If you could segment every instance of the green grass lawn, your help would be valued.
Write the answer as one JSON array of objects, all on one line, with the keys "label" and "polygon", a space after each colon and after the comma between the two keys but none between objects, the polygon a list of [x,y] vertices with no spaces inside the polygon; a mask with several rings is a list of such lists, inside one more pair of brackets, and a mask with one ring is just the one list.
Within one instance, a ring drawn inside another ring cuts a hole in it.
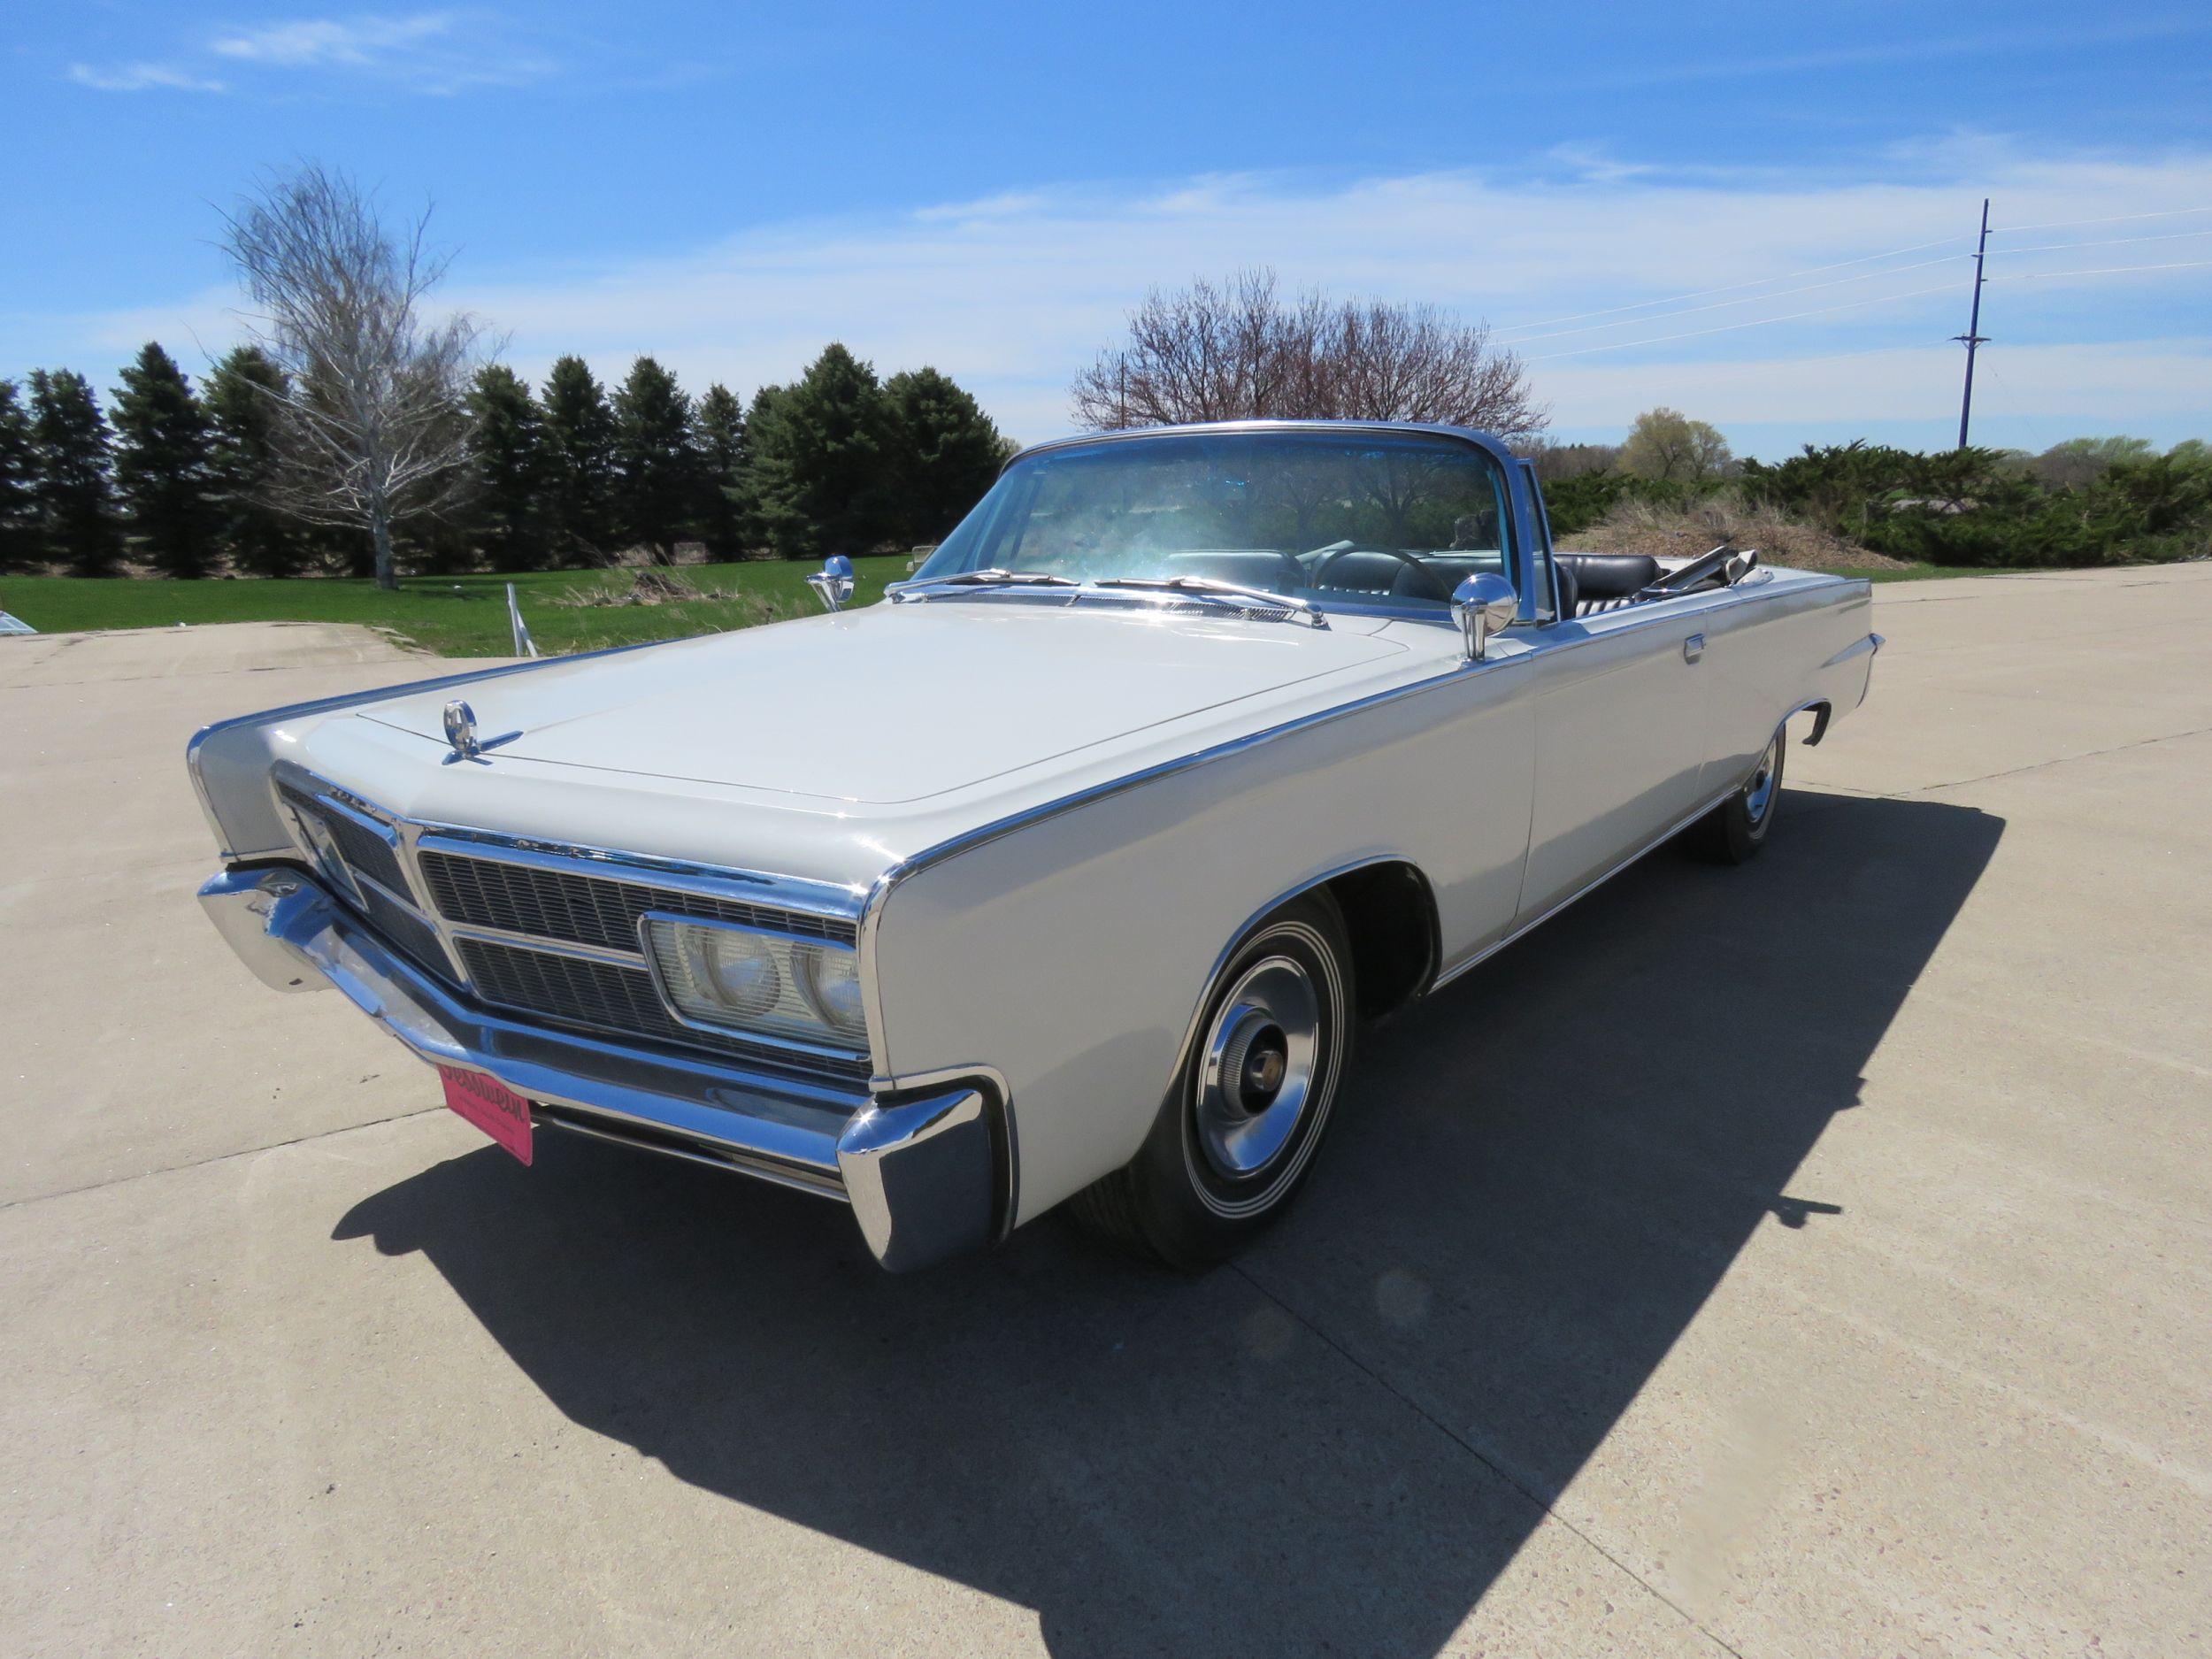
[{"label": "green grass lawn", "polygon": [[[817,566],[798,561],[683,566],[678,573],[707,595],[697,601],[645,606],[575,605],[561,602],[580,589],[615,589],[627,585],[628,572],[599,570],[409,579],[397,593],[380,593],[366,580],[327,579],[204,580],[0,577],[0,606],[45,633],[276,620],[351,623],[385,629],[424,650],[442,656],[506,656],[511,648],[504,599],[505,583],[514,581],[526,622],[541,650],[549,655],[731,629],[816,612],[819,606],[804,580]],[[856,604],[877,601],[887,583],[905,574],[904,555],[856,559]],[[1985,569],[1916,565],[1905,570],[1849,571],[1880,582],[2007,573]]]},{"label": "green grass lawn", "polygon": [[[626,588],[628,572],[597,570],[408,579],[397,593],[380,592],[370,580],[326,578],[218,580],[0,577],[0,607],[45,633],[276,620],[349,623],[386,629],[417,647],[442,656],[506,656],[511,649],[504,585],[514,581],[524,618],[541,651],[555,654],[724,630],[817,612],[820,605],[804,582],[817,565],[781,561],[682,566],[678,574],[707,595],[697,601],[645,606],[573,605],[559,602],[578,590]],[[871,603],[905,572],[906,557],[857,558],[856,603]]]}]

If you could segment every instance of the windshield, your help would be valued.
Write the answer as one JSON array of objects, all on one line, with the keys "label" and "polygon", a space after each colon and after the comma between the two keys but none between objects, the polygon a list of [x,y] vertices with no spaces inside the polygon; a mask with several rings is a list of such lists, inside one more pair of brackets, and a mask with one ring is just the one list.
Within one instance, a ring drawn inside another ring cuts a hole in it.
[{"label": "windshield", "polygon": [[1514,575],[1502,526],[1508,522],[1504,474],[1486,451],[1453,439],[1407,432],[1320,430],[1199,433],[1104,441],[1045,450],[1018,461],[912,578],[917,583],[983,570],[1081,581],[1198,579],[1303,599],[1322,608],[1352,603],[1425,612],[1445,611],[1456,583],[1479,571]]}]

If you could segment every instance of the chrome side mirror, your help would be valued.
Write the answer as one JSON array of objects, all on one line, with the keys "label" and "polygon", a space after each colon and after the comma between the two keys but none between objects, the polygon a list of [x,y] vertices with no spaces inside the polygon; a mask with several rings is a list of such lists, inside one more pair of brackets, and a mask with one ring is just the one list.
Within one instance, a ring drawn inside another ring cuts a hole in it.
[{"label": "chrome side mirror", "polygon": [[1755,549],[1744,550],[1734,555],[1726,561],[1723,568],[1724,585],[1732,587],[1740,582],[1759,566],[1760,553]]},{"label": "chrome side mirror", "polygon": [[851,597],[855,588],[854,569],[850,558],[842,555],[833,555],[826,558],[822,570],[806,578],[807,582],[829,611],[839,611]]},{"label": "chrome side mirror", "polygon": [[1452,595],[1451,609],[1463,634],[1464,655],[1470,661],[1484,661],[1490,635],[1516,621],[1518,612],[1518,597],[1511,584],[1501,574],[1485,572],[1468,577],[1459,583]]}]

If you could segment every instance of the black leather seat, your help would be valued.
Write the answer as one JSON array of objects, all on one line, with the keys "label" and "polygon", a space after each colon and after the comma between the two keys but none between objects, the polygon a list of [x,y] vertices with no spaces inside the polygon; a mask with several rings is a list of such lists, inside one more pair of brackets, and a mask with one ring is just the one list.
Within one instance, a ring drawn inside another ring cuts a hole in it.
[{"label": "black leather seat", "polygon": [[1559,553],[1555,556],[1556,563],[1571,571],[1581,595],[1585,600],[1631,598],[1657,580],[1661,572],[1657,561],[1649,556],[1585,553]]},{"label": "black leather seat", "polygon": [[1573,570],[1554,556],[1554,571],[1559,619],[1572,619],[1579,613],[1579,590],[1578,580]]},{"label": "black leather seat", "polygon": [[1659,579],[1662,571],[1656,560],[1647,556],[1608,554],[1555,553],[1555,565],[1572,577],[1578,596],[1576,615],[1594,614],[1629,601]]},{"label": "black leather seat", "polygon": [[1368,550],[1348,550],[1325,557],[1316,571],[1318,590],[1379,595],[1433,600],[1448,599],[1458,578],[1439,560],[1411,561],[1389,554]]}]

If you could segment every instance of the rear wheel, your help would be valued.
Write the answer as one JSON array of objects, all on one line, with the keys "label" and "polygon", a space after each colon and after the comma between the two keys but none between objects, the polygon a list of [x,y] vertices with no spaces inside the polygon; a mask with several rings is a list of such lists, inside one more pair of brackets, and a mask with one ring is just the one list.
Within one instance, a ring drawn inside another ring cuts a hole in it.
[{"label": "rear wheel", "polygon": [[1176,1266],[1196,1269],[1231,1256],[1286,1207],[1301,1186],[1325,1131],[1349,1056],[1354,1002],[1349,952],[1340,915],[1326,895],[1310,894],[1274,912],[1237,949],[1216,980],[1198,1023],[1196,1040],[1136,1158],[1071,1200],[1071,1212],[1093,1231]]},{"label": "rear wheel", "polygon": [[1699,852],[1717,862],[1739,865],[1755,856],[1765,841],[1778,805],[1784,772],[1786,746],[1786,729],[1778,729],[1768,749],[1742,787],[1694,826],[1693,835]]}]

